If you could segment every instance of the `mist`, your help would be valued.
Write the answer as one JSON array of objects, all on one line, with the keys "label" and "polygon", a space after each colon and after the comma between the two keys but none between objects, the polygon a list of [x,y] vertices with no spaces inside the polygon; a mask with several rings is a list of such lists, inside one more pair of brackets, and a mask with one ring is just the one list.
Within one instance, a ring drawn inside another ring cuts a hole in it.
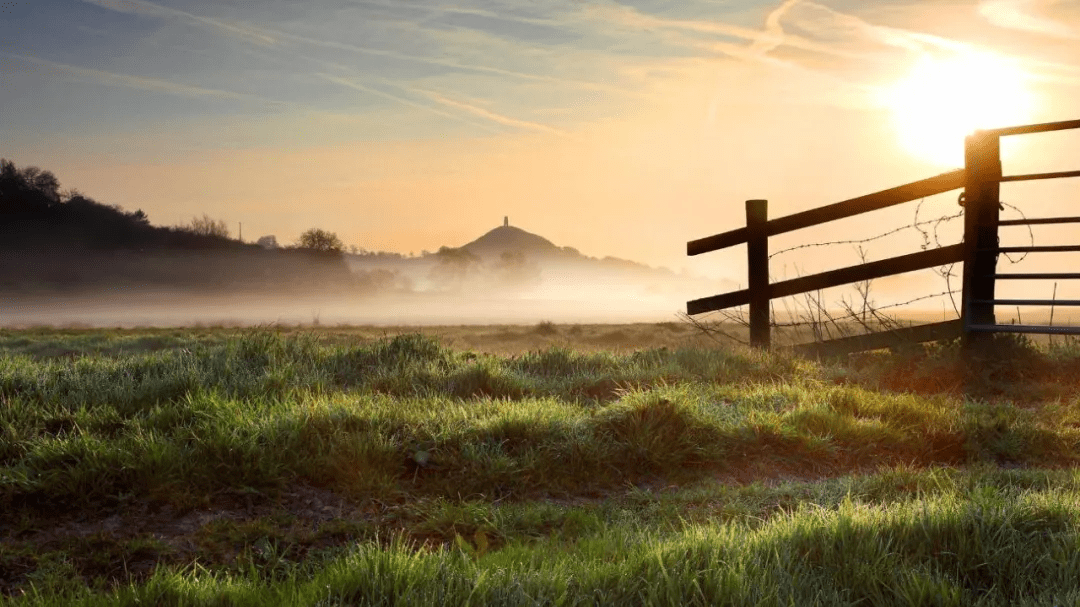
[{"label": "mist", "polygon": [[282,325],[291,326],[332,326],[343,325],[402,326],[513,324],[531,324],[543,321],[584,324],[673,321],[684,303],[674,299],[560,299],[541,297],[456,296],[429,294],[407,294],[346,297],[322,295],[302,296],[258,296],[250,294],[193,294],[161,291],[70,296],[63,298],[13,298],[8,300],[0,317],[0,325],[10,328],[42,326],[69,327],[149,327]]},{"label": "mist", "polygon": [[148,327],[280,325],[293,326],[335,326],[341,325],[404,326],[511,324],[534,324],[543,321],[588,324],[673,321],[685,307],[685,302],[714,283],[656,270],[652,279],[632,276],[630,272],[605,271],[579,267],[573,270],[537,269],[527,284],[480,266],[447,279],[444,265],[429,259],[405,259],[399,261],[400,269],[372,268],[356,261],[351,272],[354,282],[339,281],[302,289],[282,288],[277,291],[251,288],[182,288],[119,283],[72,290],[2,295],[6,302],[0,309],[0,325],[7,327],[51,326],[68,327]]}]

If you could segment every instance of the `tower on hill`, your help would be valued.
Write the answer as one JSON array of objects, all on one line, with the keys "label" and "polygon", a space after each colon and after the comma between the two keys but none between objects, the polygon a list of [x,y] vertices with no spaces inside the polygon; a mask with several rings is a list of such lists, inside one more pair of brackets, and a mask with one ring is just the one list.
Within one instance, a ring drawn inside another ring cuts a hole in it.
[{"label": "tower on hill", "polygon": [[508,216],[504,216],[504,222],[503,226],[506,227],[508,227]]}]

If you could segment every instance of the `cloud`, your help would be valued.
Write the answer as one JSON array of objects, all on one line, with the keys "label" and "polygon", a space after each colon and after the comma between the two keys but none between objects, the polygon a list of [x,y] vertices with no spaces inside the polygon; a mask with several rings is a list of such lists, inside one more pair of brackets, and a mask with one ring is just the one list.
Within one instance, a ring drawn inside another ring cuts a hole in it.
[{"label": "cloud", "polygon": [[[967,54],[995,51],[976,44],[927,33],[871,23],[855,15],[842,13],[812,0],[801,0],[800,6],[821,13],[822,19],[800,21],[798,26],[813,32],[820,38],[846,39],[851,43],[859,42],[879,46],[878,52],[867,56],[880,62],[893,60],[881,52],[882,46],[917,55],[936,52]],[[1054,3],[1054,0],[985,0],[978,8],[985,17],[985,11],[997,12],[994,18],[1003,19],[1005,15],[1011,15],[1004,23],[1011,27],[1059,37],[1071,30],[1063,24],[1035,17],[1018,11],[1039,4]],[[1071,85],[1076,85],[1080,79],[1080,66],[1075,63],[1062,63],[1014,52],[1010,57],[1023,67],[1032,79]]]},{"label": "cloud", "polygon": [[362,46],[330,40],[313,38],[280,31],[272,31],[280,39],[329,49],[342,50],[359,54],[385,57],[400,60],[422,63],[456,70],[504,76],[517,79],[597,90],[625,95],[634,95],[632,91],[596,82],[534,73],[464,62],[452,59],[412,55],[395,51]]},{"label": "cloud", "polygon": [[871,42],[907,51],[919,53],[932,49],[960,52],[971,51],[972,45],[963,42],[940,36],[870,23],[855,15],[839,12],[825,5],[808,0],[804,0],[800,5],[816,11],[829,18],[825,23],[818,22],[816,31],[821,35],[828,29],[842,29]]},{"label": "cloud", "polygon": [[217,19],[199,16],[180,10],[167,7],[144,0],[79,0],[83,2],[118,12],[164,18],[177,18],[199,26],[207,27],[234,38],[238,38],[261,45],[272,45],[277,42],[274,38],[258,28],[228,22]]},{"label": "cloud", "polygon": [[798,4],[801,0],[784,0],[781,5],[769,13],[766,19],[765,28],[766,37],[756,39],[752,41],[751,47],[750,51],[762,54],[768,53],[784,43],[785,37],[785,33],[781,24],[781,19],[789,12],[791,8]]},{"label": "cloud", "polygon": [[543,132],[564,136],[569,136],[566,132],[549,125],[518,119],[503,115],[481,107],[448,98],[437,92],[419,89],[415,89],[438,103],[459,109],[497,123],[518,128]]},{"label": "cloud", "polygon": [[[456,70],[474,72],[601,91],[624,95],[634,95],[633,91],[591,81],[540,74],[461,61],[450,58],[414,55],[396,51],[301,35],[271,28],[255,26],[247,23],[227,22],[174,9],[144,0],[79,0],[87,3],[121,12],[167,18],[177,18],[193,24],[207,27],[229,36],[262,45],[277,45],[285,41],[328,49],[426,64]],[[438,7],[435,12],[450,12],[481,15],[507,20],[527,23],[540,22],[544,20],[498,15],[490,11],[460,7]],[[379,2],[361,2],[369,5],[397,8],[405,6]]]},{"label": "cloud", "polygon": [[1067,25],[1032,13],[1031,9],[1047,2],[1036,0],[984,0],[978,7],[979,14],[992,24],[999,27],[1017,30],[1054,37],[1072,39],[1080,38],[1080,33],[1075,29]]},{"label": "cloud", "polygon": [[799,3],[799,0],[787,0],[769,16],[776,24],[767,24],[767,30],[753,29],[720,21],[695,19],[670,19],[644,13],[634,8],[623,6],[603,6],[590,9],[599,20],[640,29],[680,30],[701,34],[711,34],[751,42],[745,53],[735,51],[735,47],[730,46],[722,47],[748,58],[761,56],[765,52],[783,46],[789,46],[797,49],[837,56],[851,56],[851,54],[829,45],[819,43],[800,36],[785,34],[779,26],[779,19],[793,6]]},{"label": "cloud", "polygon": [[485,124],[469,120],[455,114],[441,110],[436,107],[421,103],[377,89],[350,79],[319,72],[316,76],[335,84],[362,92],[373,94],[398,103],[468,124],[487,131],[497,133],[502,132]]},{"label": "cloud", "polygon": [[286,105],[283,103],[255,96],[216,89],[210,89],[158,79],[126,75],[68,65],[30,56],[7,53],[0,51],[0,55],[33,63],[44,67],[91,81],[95,83],[170,94],[189,97],[247,101],[257,101],[279,105]]},{"label": "cloud", "polygon": [[1022,60],[1021,64],[1028,70],[1033,80],[1066,85],[1075,87],[1080,85],[1080,65],[1059,63],[1051,61],[1035,60]]},{"label": "cloud", "polygon": [[537,17],[528,17],[516,14],[508,10],[499,11],[473,7],[446,4],[427,6],[412,5],[399,2],[388,2],[376,0],[350,0],[354,4],[373,6],[393,10],[409,9],[414,10],[427,10],[430,16],[451,14],[472,15],[532,25],[551,26],[559,26],[564,23],[556,19]]}]

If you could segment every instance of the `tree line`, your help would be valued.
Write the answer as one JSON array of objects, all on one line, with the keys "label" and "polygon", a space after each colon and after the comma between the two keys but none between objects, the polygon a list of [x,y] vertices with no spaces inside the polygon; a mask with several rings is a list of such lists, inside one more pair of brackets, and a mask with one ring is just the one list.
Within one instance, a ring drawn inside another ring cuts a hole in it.
[{"label": "tree line", "polygon": [[[103,204],[75,190],[63,190],[57,177],[50,171],[31,166],[19,168],[11,161],[0,158],[0,249],[46,250],[65,249],[133,249],[164,248],[227,250],[262,248],[255,244],[248,244],[232,238],[224,221],[204,214],[184,225],[169,227],[151,225],[148,216],[141,209],[129,212],[116,205]],[[339,237],[333,232],[319,228],[311,228],[303,233],[291,248],[339,255],[346,249]]]}]

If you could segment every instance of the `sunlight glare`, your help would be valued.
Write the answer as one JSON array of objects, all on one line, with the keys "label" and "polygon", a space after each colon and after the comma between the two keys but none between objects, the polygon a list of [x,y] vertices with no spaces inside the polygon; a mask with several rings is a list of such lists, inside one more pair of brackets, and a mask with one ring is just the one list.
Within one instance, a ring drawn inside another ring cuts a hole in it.
[{"label": "sunlight glare", "polygon": [[974,130],[1024,124],[1031,121],[1032,95],[1026,84],[1027,78],[1024,71],[1013,60],[986,52],[972,52],[947,58],[922,57],[905,78],[883,91],[884,103],[891,111],[900,142],[904,149],[919,158],[943,166],[958,167],[964,164],[964,138]]}]

